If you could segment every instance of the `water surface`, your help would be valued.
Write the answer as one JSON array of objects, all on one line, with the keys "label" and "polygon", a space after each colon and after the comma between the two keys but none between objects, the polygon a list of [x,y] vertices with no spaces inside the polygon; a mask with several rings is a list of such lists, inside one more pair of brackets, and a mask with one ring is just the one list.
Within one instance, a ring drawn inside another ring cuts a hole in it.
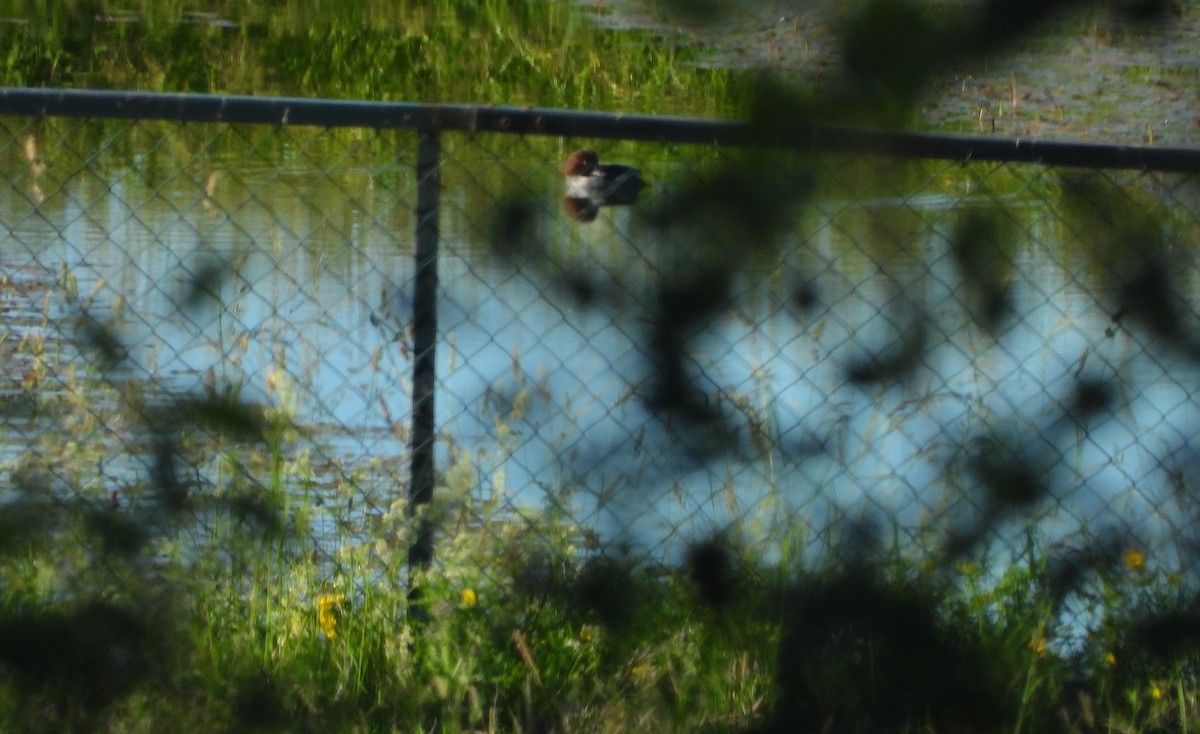
[{"label": "water surface", "polygon": [[[987,497],[965,467],[989,440],[1030,461],[1052,492],[1000,529],[1002,545],[1032,527],[1048,541],[1071,544],[1112,527],[1170,558],[1190,506],[1177,489],[1200,421],[1195,364],[1113,317],[1113,305],[1089,273],[1054,197],[1055,176],[1035,167],[939,167],[919,185],[859,199],[829,192],[805,208],[774,255],[735,275],[730,307],[689,337],[686,372],[718,420],[696,422],[654,407],[653,323],[661,284],[687,255],[687,232],[668,242],[633,209],[606,209],[596,223],[582,226],[560,216],[555,152],[502,140],[450,144],[443,167],[437,402],[440,465],[468,477],[469,491],[503,508],[555,506],[603,536],[672,554],[680,542],[740,520],[776,540],[795,533],[818,554],[844,518],[881,523],[900,546],[932,550],[987,511]],[[124,154],[133,125],[91,157],[50,156],[44,171],[10,147],[0,199],[0,262],[9,281],[3,314],[7,345],[31,331],[51,336],[53,374],[40,389],[70,391],[63,369],[86,364],[60,327],[82,308],[113,326],[131,352],[120,379],[161,393],[227,392],[289,412],[303,429],[285,447],[296,502],[317,506],[312,528],[324,544],[362,541],[376,517],[407,491],[411,353],[409,321],[413,266],[411,144],[405,137],[327,138],[283,138],[186,157]],[[992,332],[977,323],[948,243],[962,211],[999,203],[1018,226],[1009,274],[1014,318]],[[69,491],[98,493],[147,481],[149,460],[121,448],[120,424],[63,436],[54,422],[12,412],[0,426],[4,476],[50,460],[63,441],[91,441],[102,446],[98,476]],[[536,201],[538,258],[515,261],[489,249],[488,223],[514,190]],[[847,366],[902,343],[920,323],[926,326],[920,362],[904,379],[856,383]],[[1068,409],[1081,375],[1120,386],[1115,409],[1090,423],[1074,422]],[[658,197],[689,169],[683,160],[646,166]],[[197,273],[220,267],[219,296],[184,305]],[[155,147],[186,146],[188,136],[243,136],[226,128],[191,126]],[[1004,196],[972,185],[990,174],[1025,182]],[[16,122],[13,138],[33,136],[40,147],[67,144]],[[73,300],[62,285],[63,272],[75,280]],[[5,394],[25,390],[10,373]],[[96,406],[118,399],[97,388]],[[900,231],[900,246],[879,244]]]}]

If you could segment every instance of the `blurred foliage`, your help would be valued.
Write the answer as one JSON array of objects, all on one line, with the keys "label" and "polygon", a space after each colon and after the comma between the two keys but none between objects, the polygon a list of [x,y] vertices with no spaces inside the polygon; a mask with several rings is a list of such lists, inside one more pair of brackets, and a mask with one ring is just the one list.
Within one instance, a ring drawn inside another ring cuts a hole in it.
[{"label": "blurred foliage", "polygon": [[[1150,595],[1117,601],[1113,576],[1126,564],[1119,550],[1136,542],[1124,533],[1098,534],[1040,566],[1031,550],[1023,582],[1002,582],[984,605],[947,624],[948,588],[888,576],[888,556],[873,557],[868,534],[850,534],[832,553],[859,560],[784,584],[769,615],[780,625],[774,703],[755,731],[1092,731],[1107,725],[1092,707],[1102,700],[1111,719],[1142,716],[1143,695],[1130,694],[1131,710],[1116,693],[1195,654],[1164,642],[1196,637],[1194,611],[1155,612]],[[935,74],[1041,30],[1060,14],[1085,8],[1109,10],[1115,23],[1167,22],[1175,13],[1161,4],[1030,2],[927,3],[914,0],[867,0],[847,5],[838,26],[842,65],[833,83],[812,87],[765,75],[752,91],[750,149],[693,170],[632,213],[653,230],[664,253],[644,341],[649,385],[643,395],[648,412],[707,436],[699,464],[733,447],[744,428],[706,387],[692,355],[705,352],[704,328],[732,311],[731,283],[754,274],[759,255],[786,247],[788,226],[825,186],[807,139],[816,127],[836,123],[898,128],[915,120],[916,104]],[[987,553],[1001,528],[1014,526],[1062,493],[1057,441],[1068,432],[1084,431],[1120,406],[1122,385],[1077,370],[1073,393],[1060,403],[1048,402],[1036,430],[998,423],[962,440],[946,472],[977,512],[940,526],[942,555],[927,561],[945,575]],[[1191,264],[1163,208],[1096,175],[1061,177],[1061,216],[1109,294],[1114,325],[1127,319],[1196,365],[1200,353],[1181,281]],[[963,283],[960,297],[968,314],[992,340],[1003,340],[1017,313],[1010,286],[1021,236],[1003,199],[960,211],[947,241]],[[896,278],[891,340],[842,366],[846,381],[865,390],[905,386],[930,357],[929,317],[916,289]],[[702,607],[726,610],[754,578],[717,539],[694,545],[684,561]],[[1047,653],[1064,608],[1094,594],[1105,595],[1104,622],[1086,648],[1108,647],[1116,664],[1081,655]],[[533,206],[515,202],[495,244],[514,267],[543,274],[549,284],[562,277],[531,243]],[[864,198],[912,175],[919,165],[873,158],[868,165],[840,172],[833,186]],[[605,566],[581,597],[594,600],[603,624],[626,628],[628,605],[613,601],[624,582],[615,567]],[[880,215],[873,222],[868,243],[885,262],[916,247],[902,215]],[[717,22],[738,3],[662,3],[685,22]],[[795,299],[804,311],[826,309],[813,290],[800,290]],[[1185,706],[1176,720],[1191,718]]]}]

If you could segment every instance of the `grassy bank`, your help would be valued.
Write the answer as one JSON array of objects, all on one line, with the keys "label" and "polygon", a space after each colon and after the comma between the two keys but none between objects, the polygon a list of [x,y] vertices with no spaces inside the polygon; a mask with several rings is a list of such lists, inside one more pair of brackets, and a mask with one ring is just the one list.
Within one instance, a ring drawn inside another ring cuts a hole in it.
[{"label": "grassy bank", "polygon": [[[1186,731],[1198,704],[1188,673],[1194,658],[1147,648],[1134,634],[1142,604],[1167,599],[1172,581],[1155,575],[1134,548],[1088,587],[1085,603],[1103,600],[1109,610],[1082,640],[1056,603],[1050,569],[1032,557],[996,581],[972,562],[913,564],[897,557],[868,565],[813,569],[766,567],[735,545],[701,544],[681,568],[620,557],[576,553],[574,529],[531,515],[516,521],[482,517],[443,541],[435,566],[418,577],[419,601],[408,594],[403,572],[403,521],[367,543],[343,548],[332,564],[311,563],[302,551],[232,531],[220,556],[138,558],[109,549],[87,558],[76,546],[5,555],[0,570],[6,592],[0,610],[5,671],[0,688],[0,726],[9,731],[577,732],[678,731],[834,731]],[[84,524],[70,530],[77,537],[103,537]]]},{"label": "grassy bank", "polygon": [[431,102],[465,102],[722,115],[735,108],[737,94],[728,71],[697,68],[695,52],[673,46],[648,32],[599,30],[573,2],[488,0],[480,3],[441,0],[437,2],[291,3],[281,6],[245,0],[206,3],[203,14],[183,2],[131,2],[0,3],[0,17],[14,20],[0,25],[0,39],[9,50],[0,74],[0,85],[43,86],[287,95]]}]

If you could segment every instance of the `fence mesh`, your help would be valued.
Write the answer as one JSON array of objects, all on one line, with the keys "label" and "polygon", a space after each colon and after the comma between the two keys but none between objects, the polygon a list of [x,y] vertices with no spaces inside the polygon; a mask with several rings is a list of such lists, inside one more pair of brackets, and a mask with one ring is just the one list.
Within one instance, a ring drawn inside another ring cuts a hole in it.
[{"label": "fence mesh", "polygon": [[[1196,179],[1150,173],[1069,171],[1031,164],[912,161],[844,154],[779,157],[781,197],[764,196],[753,180],[708,181],[709,189],[746,196],[697,198],[694,183],[736,153],[714,147],[608,143],[599,156],[640,165],[651,186],[635,206],[606,208],[586,225],[562,212],[562,166],[569,140],[446,133],[442,152],[436,405],[439,545],[451,547],[456,533],[487,528],[474,553],[481,577],[512,534],[544,534],[547,549],[584,553],[621,546],[672,559],[682,545],[715,531],[736,532],[770,556],[821,560],[859,527],[914,558],[978,547],[1003,558],[1020,552],[1031,535],[1047,548],[1101,545],[1176,570],[1192,555],[1195,506],[1189,493],[1200,417],[1192,244],[1198,227]],[[187,396],[231,397],[286,418],[287,429],[262,445],[198,428],[185,434],[176,479],[198,496],[266,490],[287,497],[289,529],[320,557],[333,563],[346,546],[370,544],[382,555],[403,548],[402,508],[409,489],[416,137],[411,131],[42,119],[0,117],[0,347],[7,367],[0,377],[0,475],[15,494],[35,486],[50,501],[87,500],[136,510],[164,469],[147,412],[181,410]],[[189,529],[205,542],[203,520]]]}]

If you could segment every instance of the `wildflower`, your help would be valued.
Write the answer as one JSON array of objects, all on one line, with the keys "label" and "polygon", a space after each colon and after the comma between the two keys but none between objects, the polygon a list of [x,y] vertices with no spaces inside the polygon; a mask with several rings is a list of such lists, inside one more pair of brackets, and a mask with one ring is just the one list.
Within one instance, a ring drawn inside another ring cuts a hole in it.
[{"label": "wildflower", "polygon": [[1152,697],[1156,700],[1161,700],[1163,695],[1160,687],[1155,684],[1152,684],[1151,689],[1151,693]]},{"label": "wildflower", "polygon": [[335,611],[346,597],[342,594],[324,594],[317,597],[318,617],[318,624],[321,631],[328,639],[336,639],[337,618]]},{"label": "wildflower", "polygon": [[1139,572],[1145,568],[1146,558],[1142,552],[1135,548],[1130,548],[1124,552],[1123,560],[1125,565],[1130,571]]},{"label": "wildflower", "polygon": [[589,643],[595,638],[594,630],[589,626],[585,625],[581,627],[578,636],[580,641],[584,643]]},{"label": "wildflower", "polygon": [[472,606],[476,604],[477,600],[477,594],[470,588],[464,588],[460,594],[460,600],[463,605],[468,606]]},{"label": "wildflower", "polygon": [[1109,665],[1116,665],[1117,659],[1114,653],[1110,651],[1106,653],[1105,658],[1105,662]]}]

